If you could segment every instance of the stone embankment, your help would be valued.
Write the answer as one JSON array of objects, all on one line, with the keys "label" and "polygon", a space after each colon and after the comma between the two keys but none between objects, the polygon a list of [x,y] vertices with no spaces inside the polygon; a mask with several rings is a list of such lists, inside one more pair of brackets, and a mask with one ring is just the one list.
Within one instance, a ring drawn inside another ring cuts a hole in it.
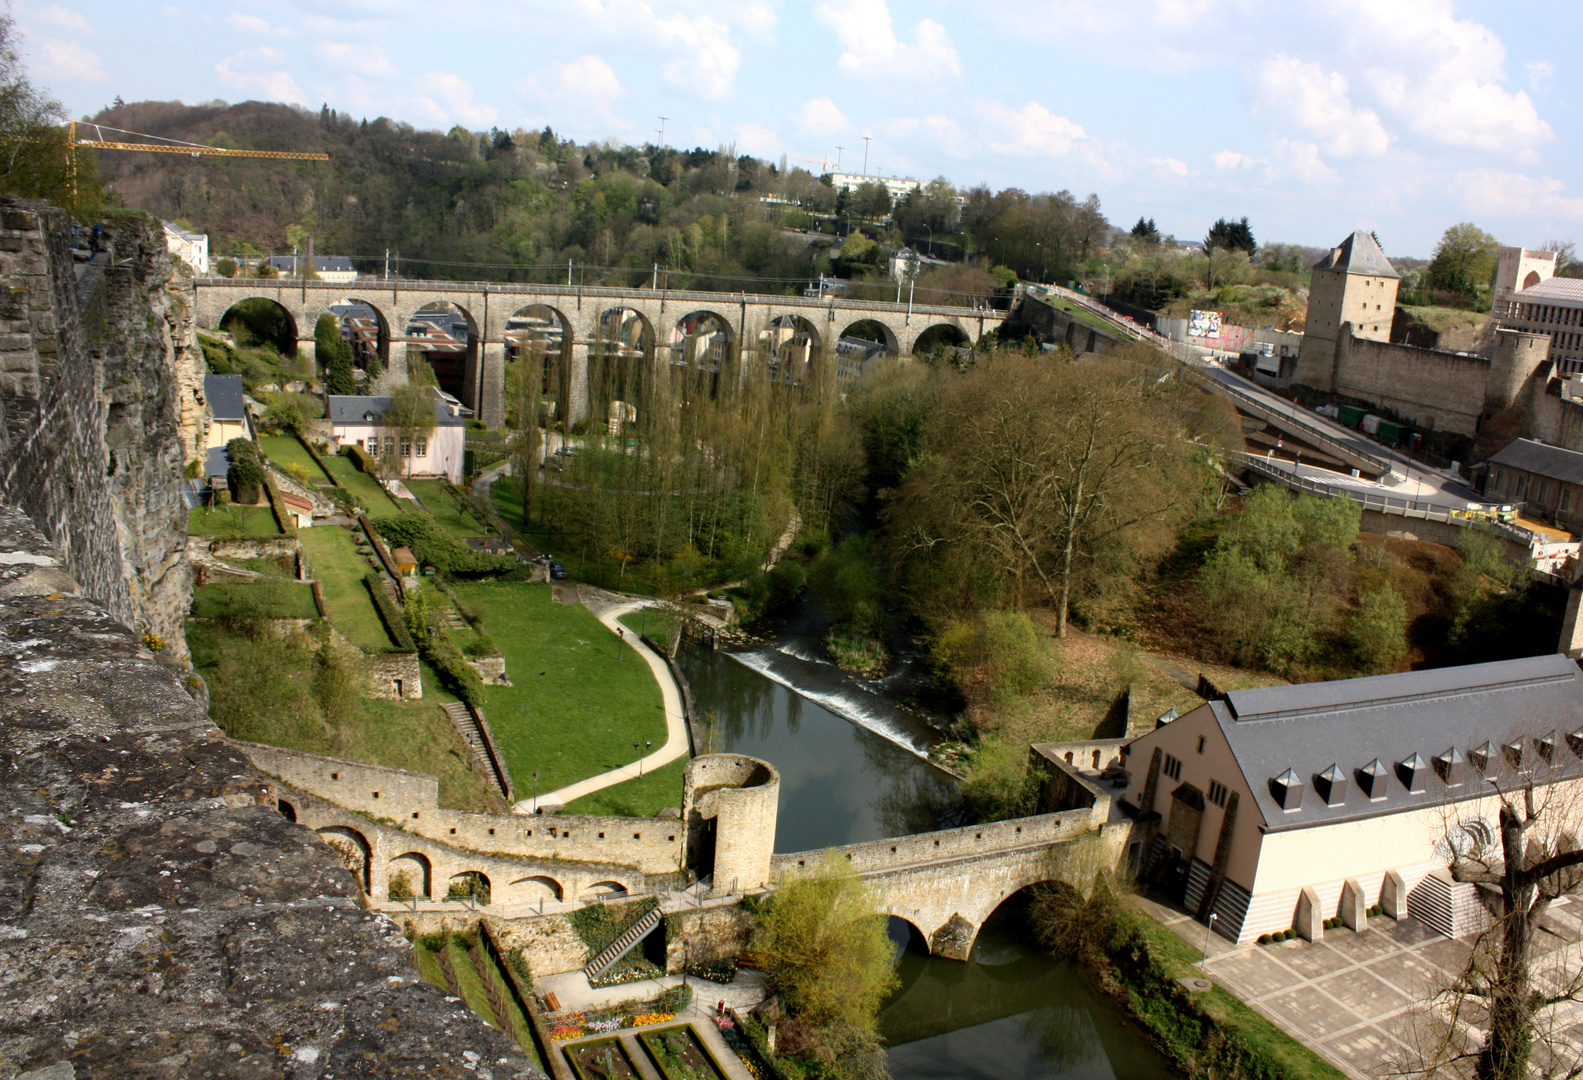
[{"label": "stone embankment", "polygon": [[45,1069],[53,1077],[283,1077],[356,1076],[516,1078],[539,1077],[515,1044],[416,975],[409,947],[391,922],[365,909],[357,883],[330,847],[278,814],[266,781],[189,697],[180,672],[162,664],[100,602],[80,595],[63,559],[18,509],[0,504],[0,1078]]}]

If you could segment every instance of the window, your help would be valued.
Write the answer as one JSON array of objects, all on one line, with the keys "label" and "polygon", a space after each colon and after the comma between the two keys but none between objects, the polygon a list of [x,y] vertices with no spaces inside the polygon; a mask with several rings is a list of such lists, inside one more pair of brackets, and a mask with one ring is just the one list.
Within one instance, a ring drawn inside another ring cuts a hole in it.
[{"label": "window", "polygon": [[1204,736],[1200,736],[1197,741],[1196,750],[1198,754],[1203,754],[1206,743],[1206,739]]},{"label": "window", "polygon": [[403,439],[400,444],[400,456],[403,458],[410,458],[412,455],[412,446],[410,441]]},{"label": "window", "polygon": [[1169,777],[1174,780],[1181,780],[1182,761],[1167,753],[1164,757],[1163,772]]},{"label": "window", "polygon": [[416,453],[418,457],[423,457],[427,455],[427,439],[419,437],[416,442]]},{"label": "window", "polygon": [[1496,491],[1500,491],[1503,490],[1504,478],[1504,470],[1497,470],[1495,476],[1495,482],[1494,486]]},{"label": "window", "polygon": [[1209,787],[1208,798],[1210,802],[1220,807],[1225,807],[1229,792],[1224,785],[1217,781],[1212,780]]},{"label": "window", "polygon": [[1519,499],[1524,498],[1526,493],[1528,477],[1525,475],[1519,475],[1516,480],[1515,496]]},{"label": "window", "polygon": [[1541,480],[1538,488],[1537,501],[1542,504],[1545,502],[1548,491],[1548,480]]},{"label": "window", "polygon": [[1571,488],[1563,488],[1561,496],[1560,508],[1565,511],[1570,509]]}]

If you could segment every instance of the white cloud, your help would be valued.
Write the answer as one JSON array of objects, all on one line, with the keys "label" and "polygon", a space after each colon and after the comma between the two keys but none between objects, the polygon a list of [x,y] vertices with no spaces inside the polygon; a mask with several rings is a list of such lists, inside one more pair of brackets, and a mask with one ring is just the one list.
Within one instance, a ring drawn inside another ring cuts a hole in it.
[{"label": "white cloud", "polygon": [[101,82],[109,77],[98,55],[75,42],[51,37],[40,39],[35,59],[40,74],[55,78],[78,80],[89,82]]},{"label": "white cloud", "polygon": [[1544,83],[1550,79],[1554,73],[1553,65],[1546,61],[1535,61],[1524,65],[1529,77],[1529,84],[1531,89],[1536,92],[1540,91]]},{"label": "white cloud", "polygon": [[1301,128],[1321,140],[1326,152],[1341,157],[1383,155],[1389,147],[1389,138],[1379,117],[1372,109],[1354,107],[1350,97],[1348,80],[1339,72],[1326,73],[1320,65],[1281,54],[1267,60],[1261,67],[1258,79],[1258,106],[1261,111],[1272,113],[1282,122]]},{"label": "white cloud", "polygon": [[1494,32],[1480,23],[1456,19],[1454,0],[1340,0],[1327,10],[1352,35],[1354,54],[1372,61],[1389,56],[1389,65],[1370,66],[1364,75],[1379,105],[1418,134],[1439,144],[1516,154],[1521,160],[1536,160],[1538,146],[1554,140],[1554,131],[1539,115],[1527,91],[1512,91],[1502,85],[1506,61],[1506,46]]},{"label": "white cloud", "polygon": [[31,9],[21,5],[17,5],[17,14],[26,24],[47,26],[64,31],[81,34],[93,34],[94,30],[88,20],[81,14],[69,11],[58,4],[53,4],[39,9]]},{"label": "white cloud", "polygon": [[1455,183],[1464,204],[1469,210],[1484,214],[1528,215],[1538,218],[1563,218],[1583,222],[1583,197],[1565,195],[1565,182],[1549,177],[1534,178],[1523,174],[1491,169],[1477,169],[1456,174]]},{"label": "white cloud", "polygon": [[165,4],[162,9],[165,16],[171,18],[182,18],[186,17],[186,13],[180,8],[175,5],[169,4]]},{"label": "white cloud", "polygon": [[272,27],[270,23],[258,16],[233,11],[225,19],[226,24],[233,29],[242,32],[261,35],[282,34],[289,33],[285,29]]},{"label": "white cloud", "polygon": [[896,36],[887,0],[827,0],[814,7],[815,17],[833,30],[844,50],[839,59],[840,69],[855,75],[916,82],[938,80],[945,71],[959,78],[964,68],[944,26],[931,19],[921,19],[914,28],[915,45],[906,45]]},{"label": "white cloud", "polygon": [[845,127],[848,122],[847,118],[829,96],[808,100],[803,106],[800,116],[800,126],[806,131],[816,134],[830,134]]},{"label": "white cloud", "polygon": [[1223,150],[1213,154],[1213,160],[1216,167],[1222,169],[1250,168],[1263,163],[1260,159],[1231,150]]},{"label": "white cloud", "polygon": [[1281,163],[1279,175],[1293,178],[1311,185],[1328,185],[1336,182],[1339,178],[1335,170],[1325,163],[1320,155],[1318,146],[1310,142],[1281,139],[1275,144],[1276,154]]},{"label": "white cloud", "polygon": [[1185,163],[1173,158],[1167,157],[1163,158],[1149,158],[1148,161],[1165,171],[1174,175],[1181,176],[1189,175],[1189,170]]},{"label": "white cloud", "polygon": [[997,102],[984,102],[978,106],[988,124],[1000,134],[999,142],[992,138],[988,145],[994,152],[1020,156],[1045,156],[1053,158],[1069,157],[1080,150],[1093,150],[1093,144],[1082,127],[1064,116],[1055,114],[1038,102],[1030,102],[1017,111]]},{"label": "white cloud", "polygon": [[623,95],[625,91],[612,68],[599,55],[587,54],[571,62],[553,64],[550,68],[557,87],[563,93],[603,102],[607,102]]},{"label": "white cloud", "polygon": [[769,159],[777,157],[782,153],[784,148],[779,136],[773,129],[758,123],[750,123],[734,127],[736,144],[738,152]]},{"label": "white cloud", "polygon": [[899,118],[885,122],[884,129],[887,135],[894,140],[920,134],[924,136],[926,150],[931,156],[941,151],[952,157],[965,158],[980,151],[979,145],[965,133],[955,120],[944,115],[935,114],[917,118]]},{"label": "white cloud", "polygon": [[480,129],[493,124],[498,117],[498,110],[492,106],[472,102],[472,85],[453,73],[431,72],[424,75],[417,84],[417,88],[436,96],[445,104],[448,116],[453,116],[463,124],[475,129]]},{"label": "white cloud", "polygon": [[262,46],[236,53],[221,60],[215,67],[221,84],[267,100],[308,106],[308,98],[289,73],[277,66],[285,59],[281,54],[268,46]]},{"label": "white cloud", "polygon": [[719,99],[729,95],[741,58],[740,51],[731,43],[729,26],[708,16],[691,19],[679,15],[658,21],[657,28],[670,46],[680,54],[663,65],[662,71],[665,81],[673,87],[695,93],[707,98]]},{"label": "white cloud", "polygon": [[315,44],[314,53],[317,58],[334,67],[370,77],[386,77],[396,75],[398,69],[386,56],[380,47],[371,43],[346,43],[324,40]]}]

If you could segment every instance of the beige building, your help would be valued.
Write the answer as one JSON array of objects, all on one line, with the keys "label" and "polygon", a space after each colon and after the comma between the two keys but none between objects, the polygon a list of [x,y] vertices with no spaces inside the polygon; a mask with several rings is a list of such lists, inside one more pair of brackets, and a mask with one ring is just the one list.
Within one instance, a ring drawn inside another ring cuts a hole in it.
[{"label": "beige building", "polygon": [[1331,388],[1335,380],[1336,353],[1343,325],[1350,324],[1353,338],[1383,342],[1389,342],[1400,276],[1389,262],[1374,234],[1357,230],[1313,267],[1306,322],[1294,381],[1317,388]]},{"label": "beige building", "polygon": [[1483,474],[1483,493],[1489,498],[1504,502],[1521,503],[1523,515],[1569,527],[1583,519],[1583,453],[1528,439],[1516,439],[1478,467]]},{"label": "beige building", "polygon": [[204,377],[204,393],[211,421],[204,436],[204,449],[224,448],[234,438],[251,438],[242,375],[219,375],[211,374]]},{"label": "beige building", "polygon": [[1499,817],[1489,778],[1515,782],[1522,770],[1544,765],[1573,785],[1583,773],[1583,676],[1575,662],[1559,654],[1454,668],[1232,692],[1130,741],[1121,751],[1130,776],[1120,804],[1136,815],[1129,855],[1141,875],[1172,892],[1197,918],[1238,943],[1295,926],[1304,937],[1321,936],[1323,919],[1339,916],[1354,927],[1376,903],[1396,918],[1408,913],[1449,936],[1477,928],[1483,910],[1475,887],[1450,880],[1450,843],[1488,842]]}]

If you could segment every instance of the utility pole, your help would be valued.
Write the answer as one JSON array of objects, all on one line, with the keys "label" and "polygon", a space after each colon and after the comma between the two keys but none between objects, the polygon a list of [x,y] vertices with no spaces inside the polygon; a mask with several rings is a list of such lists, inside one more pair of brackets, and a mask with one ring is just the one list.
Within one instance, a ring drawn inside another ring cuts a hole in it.
[{"label": "utility pole", "polygon": [[389,280],[390,274],[390,249],[385,249],[384,266],[384,280]]},{"label": "utility pole", "polygon": [[864,154],[864,167],[863,174],[866,178],[868,174],[868,164],[869,144],[872,138],[868,136],[864,136],[865,147]]},{"label": "utility pole", "polygon": [[665,144],[664,134],[665,130],[665,125],[669,117],[660,116],[661,126],[659,130],[659,145],[662,150]]}]

